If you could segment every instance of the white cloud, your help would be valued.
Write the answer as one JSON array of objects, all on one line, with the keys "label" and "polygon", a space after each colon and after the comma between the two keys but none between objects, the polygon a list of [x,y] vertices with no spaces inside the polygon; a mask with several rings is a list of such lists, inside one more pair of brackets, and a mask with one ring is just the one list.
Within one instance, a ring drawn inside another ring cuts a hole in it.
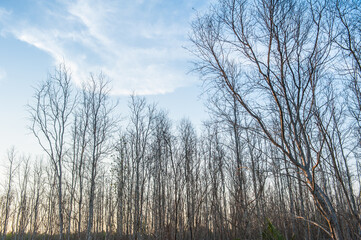
[{"label": "white cloud", "polygon": [[6,24],[7,30],[20,40],[28,43],[50,54],[56,63],[64,61],[72,70],[74,80],[79,83],[89,76],[89,72],[97,72],[102,71],[113,81],[113,94],[129,94],[134,92],[138,94],[157,94],[171,92],[177,88],[191,83],[190,77],[186,75],[188,55],[182,47],[186,42],[188,25],[188,16],[181,12],[177,13],[177,6],[169,9],[169,6],[162,9],[162,1],[120,1],[79,0],[74,3],[70,1],[64,5],[60,4],[55,10],[50,8],[42,9],[45,18],[33,23],[31,19],[24,19],[16,20],[16,15],[12,20],[12,24]]}]

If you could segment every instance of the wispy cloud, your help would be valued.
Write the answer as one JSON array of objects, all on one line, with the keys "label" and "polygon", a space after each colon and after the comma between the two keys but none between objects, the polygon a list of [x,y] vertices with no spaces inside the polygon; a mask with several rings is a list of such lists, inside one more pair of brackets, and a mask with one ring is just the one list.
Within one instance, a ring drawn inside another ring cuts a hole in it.
[{"label": "wispy cloud", "polygon": [[50,54],[56,63],[65,61],[72,71],[74,80],[78,83],[87,78],[90,72],[97,72],[102,71],[113,81],[113,94],[129,94],[134,92],[138,94],[156,94],[170,92],[179,87],[191,84],[192,80],[185,73],[190,69],[186,66],[190,55],[181,47],[186,44],[189,19],[192,14],[192,1],[180,1],[176,6],[164,1],[155,0],[143,1],[112,1],[90,0],[77,0],[79,1],[58,2],[54,5],[37,5],[38,10],[44,15],[40,19],[34,20],[30,17],[23,17],[14,10],[10,18],[2,19],[2,11],[0,7],[0,19],[6,31],[10,33],[18,39],[34,46]]},{"label": "wispy cloud", "polygon": [[[12,13],[8,10],[2,7],[0,7],[0,23],[3,22],[7,22],[11,14]],[[6,35],[5,34],[4,28],[1,28],[0,31],[0,35],[2,36]]]}]

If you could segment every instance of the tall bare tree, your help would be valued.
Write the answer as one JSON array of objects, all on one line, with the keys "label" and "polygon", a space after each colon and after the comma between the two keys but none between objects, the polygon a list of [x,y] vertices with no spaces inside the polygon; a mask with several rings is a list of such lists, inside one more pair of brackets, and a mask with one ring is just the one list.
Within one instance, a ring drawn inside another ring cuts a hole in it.
[{"label": "tall bare tree", "polygon": [[[332,77],[325,72],[332,62],[333,16],[328,10],[328,3],[324,1],[267,1],[221,0],[209,13],[197,19],[193,25],[193,33],[191,37],[194,47],[193,51],[199,60],[196,64],[197,68],[213,87],[223,89],[233,96],[247,114],[247,117],[257,124],[260,134],[275,146],[277,150],[284,154],[290,163],[301,171],[304,179],[318,209],[328,224],[328,234],[335,239],[344,239],[335,208],[329,196],[320,186],[317,180],[317,169],[320,164],[327,164],[329,157],[327,151],[331,150],[328,136],[332,130],[328,124],[331,120],[331,108],[327,103],[327,95]],[[234,82],[238,82],[239,89],[234,87]]]},{"label": "tall bare tree", "polygon": [[88,146],[89,156],[90,179],[89,202],[89,211],[87,229],[87,238],[88,240],[92,239],[93,219],[96,184],[96,180],[101,162],[110,152],[112,148],[110,144],[115,128],[116,121],[113,115],[113,112],[115,105],[111,103],[108,95],[110,90],[109,81],[106,80],[104,75],[101,74],[97,77],[90,75],[90,81],[85,85],[83,93],[85,101],[89,104],[90,109],[88,119],[89,117],[89,125],[88,132],[89,142]]},{"label": "tall bare tree", "polygon": [[10,211],[13,198],[13,190],[12,188],[15,174],[18,169],[19,165],[16,160],[16,155],[15,148],[10,148],[12,149],[8,150],[7,157],[8,162],[9,166],[8,165],[7,184],[6,188],[5,205],[5,211],[4,216],[2,220],[3,221],[2,232],[2,238],[0,239],[5,240],[6,238],[7,228],[10,215]]},{"label": "tall bare tree", "polygon": [[132,162],[134,180],[134,209],[133,232],[134,239],[139,239],[142,235],[143,205],[144,188],[145,178],[144,174],[145,170],[146,155],[148,147],[150,143],[150,138],[153,127],[155,112],[155,107],[147,104],[146,99],[141,97],[131,96],[131,100],[129,106],[131,112],[130,123],[128,130],[130,145],[130,154]]},{"label": "tall bare tree", "polygon": [[47,155],[55,172],[57,179],[58,211],[59,221],[59,239],[63,239],[64,218],[63,215],[63,172],[64,158],[66,151],[66,137],[69,125],[70,117],[75,106],[75,102],[72,98],[71,79],[71,74],[64,64],[60,64],[55,70],[53,74],[49,74],[48,79],[35,90],[34,100],[35,100],[34,104],[29,106],[29,110],[31,117],[31,124],[30,128],[37,139],[39,144]]},{"label": "tall bare tree", "polygon": [[32,203],[31,208],[32,206],[31,215],[31,224],[30,228],[32,229],[31,238],[32,240],[37,238],[36,237],[39,229],[40,223],[41,222],[39,218],[39,215],[41,218],[41,199],[45,190],[45,188],[43,185],[44,178],[43,177],[43,166],[42,159],[38,160],[35,161],[35,166],[33,170],[33,175],[32,194],[31,199]]}]

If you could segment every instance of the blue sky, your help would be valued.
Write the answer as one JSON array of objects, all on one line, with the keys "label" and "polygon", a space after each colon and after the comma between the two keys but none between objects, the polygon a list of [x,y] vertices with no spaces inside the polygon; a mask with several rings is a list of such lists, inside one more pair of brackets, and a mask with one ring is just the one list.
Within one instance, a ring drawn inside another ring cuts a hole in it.
[{"label": "blue sky", "polygon": [[188,35],[190,24],[196,13],[206,10],[210,4],[210,0],[85,0],[72,1],[62,0],[57,1],[25,0],[1,0],[0,5],[0,110],[0,158],[2,159],[7,149],[14,145],[19,151],[38,152],[35,139],[27,128],[28,122],[26,108],[34,92],[33,87],[37,86],[58,63],[64,62],[71,70],[74,84],[78,85],[89,76],[90,72],[97,73],[101,71],[112,81],[113,89],[112,94],[120,98],[120,111],[125,111],[129,94],[134,93],[141,95],[146,95],[150,102],[156,101],[159,107],[168,109],[171,118],[176,121],[183,117],[188,117],[198,126],[206,117],[199,96],[201,92],[200,83],[196,75],[188,74],[192,67],[191,63],[192,57],[184,47],[189,46]]}]

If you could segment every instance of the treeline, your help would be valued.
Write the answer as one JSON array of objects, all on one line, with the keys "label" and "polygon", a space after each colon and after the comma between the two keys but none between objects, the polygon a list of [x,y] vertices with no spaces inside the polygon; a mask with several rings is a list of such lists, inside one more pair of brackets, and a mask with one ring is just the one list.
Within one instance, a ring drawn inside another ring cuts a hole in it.
[{"label": "treeline", "polygon": [[[108,95],[108,85],[103,76],[92,76],[79,93],[75,93],[68,70],[62,65],[37,89],[33,104],[29,108],[32,118],[31,128],[46,153],[45,158],[37,158],[20,155],[15,149],[9,150],[7,158],[8,168],[5,185],[1,194],[1,239],[137,239],[260,239],[267,228],[267,219],[275,226],[286,239],[320,239],[329,237],[327,223],[321,215],[299,170],[287,160],[286,156],[259,133],[255,124],[248,122],[234,98],[227,96],[220,97],[207,107],[212,110],[211,119],[200,129],[195,129],[189,120],[171,121],[166,112],[147,102],[144,98],[132,96],[129,100],[129,113],[127,119],[116,117],[116,109]],[[353,142],[353,135],[340,127],[333,130],[337,166],[325,161],[315,171],[318,183],[335,207],[343,234],[351,240],[359,237],[358,219],[350,211],[348,203],[350,197],[358,204],[360,200],[359,189],[360,165],[352,156],[354,152],[346,150],[346,144]],[[347,138],[338,138],[348,132]],[[340,176],[335,174],[335,166]]]},{"label": "treeline", "polygon": [[360,1],[240,1],[222,0],[193,22],[190,38],[194,48],[190,49],[198,59],[195,66],[205,81],[205,93],[210,119],[200,128],[195,128],[189,120],[172,121],[164,111],[140,97],[132,96],[129,101],[129,114],[117,115],[117,105],[109,95],[109,83],[103,75],[91,75],[79,90],[71,86],[71,73],[61,64],[49,78],[36,88],[33,101],[29,106],[30,128],[44,152],[44,158],[21,156],[14,149],[8,152],[6,181],[1,193],[1,218],[0,227],[2,238],[21,239],[176,239],[360,239],[361,235],[361,188],[360,141],[361,89],[359,83],[361,72]]}]

